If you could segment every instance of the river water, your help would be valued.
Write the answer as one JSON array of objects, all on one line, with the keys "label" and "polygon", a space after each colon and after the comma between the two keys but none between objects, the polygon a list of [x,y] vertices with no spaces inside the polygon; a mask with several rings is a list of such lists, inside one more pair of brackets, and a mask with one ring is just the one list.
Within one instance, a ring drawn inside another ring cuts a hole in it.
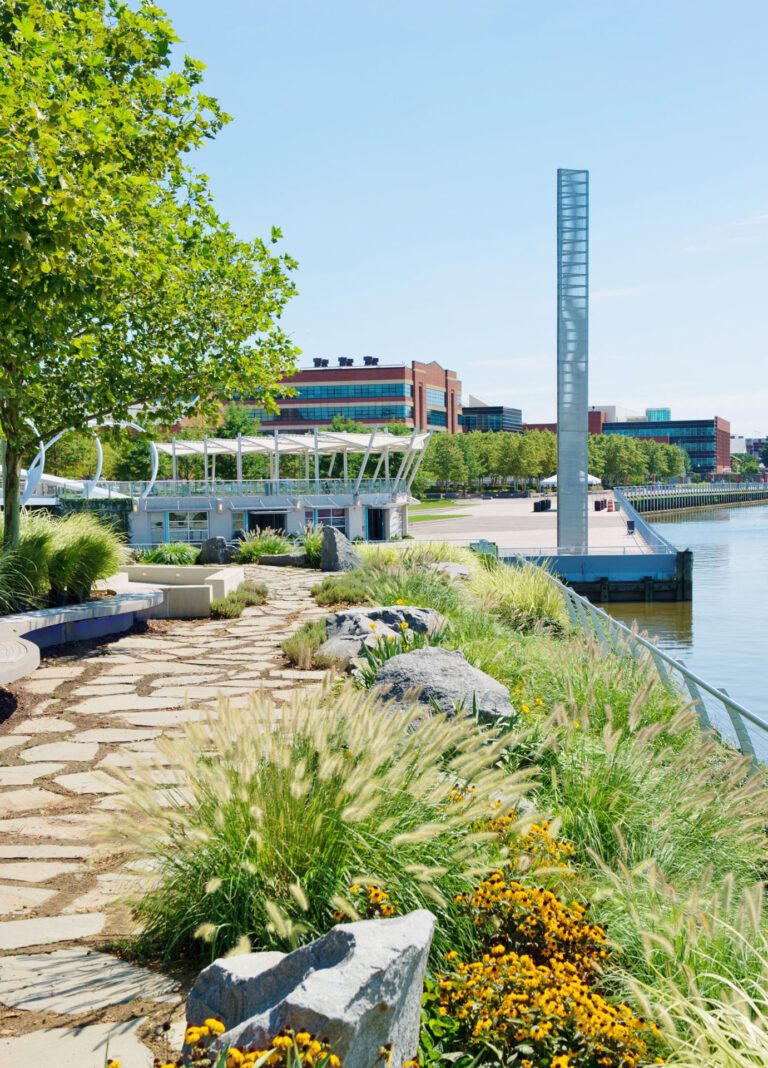
[{"label": "river water", "polygon": [[693,602],[683,603],[620,604],[605,606],[615,617],[628,624],[635,620],[668,654],[681,659],[709,683],[724,690],[749,709],[768,721],[768,504],[724,508],[715,508],[647,517],[660,533],[679,549],[693,549]]}]

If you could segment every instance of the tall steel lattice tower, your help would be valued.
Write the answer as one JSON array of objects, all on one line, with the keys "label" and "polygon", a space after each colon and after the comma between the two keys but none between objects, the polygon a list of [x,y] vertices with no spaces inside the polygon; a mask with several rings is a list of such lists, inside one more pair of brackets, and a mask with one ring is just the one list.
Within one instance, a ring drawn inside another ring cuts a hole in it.
[{"label": "tall steel lattice tower", "polygon": [[557,290],[558,464],[557,473],[557,530],[558,548],[583,553],[588,552],[588,295],[589,175],[587,170],[557,169],[557,245],[558,267]]}]

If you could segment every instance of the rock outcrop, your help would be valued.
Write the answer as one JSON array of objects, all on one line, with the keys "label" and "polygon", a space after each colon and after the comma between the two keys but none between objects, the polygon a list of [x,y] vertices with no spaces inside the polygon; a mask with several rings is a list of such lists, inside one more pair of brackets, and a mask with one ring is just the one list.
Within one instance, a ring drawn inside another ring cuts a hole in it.
[{"label": "rock outcrop", "polygon": [[276,566],[285,566],[306,567],[306,554],[302,551],[294,553],[266,554],[259,557],[258,562],[261,565]]},{"label": "rock outcrop", "polygon": [[393,605],[367,609],[359,608],[342,611],[330,615],[326,620],[326,641],[318,648],[318,654],[345,667],[360,653],[363,645],[374,646],[379,639],[392,636],[401,637],[404,625],[414,632],[420,634],[432,634],[447,628],[447,620],[433,609],[410,606]]},{"label": "rock outcrop", "polygon": [[420,910],[402,917],[337,925],[323,937],[288,954],[258,953],[219,959],[200,973],[187,1000],[187,1023],[200,1023],[209,1016],[221,1017],[227,1030],[218,1041],[218,1049],[233,1046],[262,1048],[283,1028],[308,1031],[328,1040],[346,1068],[370,1068],[377,1063],[382,1045],[392,1044],[391,1066],[397,1068],[417,1054],[423,979],[436,920],[429,911]]},{"label": "rock outcrop", "polygon": [[376,688],[386,700],[404,701],[411,697],[432,710],[436,707],[449,715],[461,712],[469,715],[476,708],[484,719],[507,719],[515,715],[507,688],[493,678],[469,664],[463,653],[450,651],[437,647],[424,647],[391,658],[381,665],[376,676]]},{"label": "rock outcrop", "polygon": [[321,570],[329,572],[351,571],[361,566],[362,561],[350,542],[342,532],[331,526],[324,525],[321,552]]},{"label": "rock outcrop", "polygon": [[240,546],[238,542],[229,543],[221,536],[207,539],[202,545],[197,563],[201,565],[226,564],[234,562],[237,556]]}]

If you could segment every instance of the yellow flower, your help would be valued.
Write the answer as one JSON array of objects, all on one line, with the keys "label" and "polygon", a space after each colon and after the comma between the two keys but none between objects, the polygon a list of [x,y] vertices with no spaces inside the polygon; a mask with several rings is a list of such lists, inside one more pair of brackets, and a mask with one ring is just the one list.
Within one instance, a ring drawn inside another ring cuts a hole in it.
[{"label": "yellow flower", "polygon": [[311,1039],[311,1035],[307,1032],[300,1032],[296,1034],[296,1040],[297,1044],[302,1045],[308,1044]]},{"label": "yellow flower", "polygon": [[399,627],[403,630],[407,630],[409,626],[410,625],[406,622],[400,622]]},{"label": "yellow flower", "polygon": [[112,1059],[107,1062],[107,1068],[121,1068],[121,1064],[122,1064],[121,1060],[117,1059]]},{"label": "yellow flower", "polygon": [[407,602],[403,599],[398,599],[393,603],[398,606],[402,606],[406,604]]},{"label": "yellow flower", "polygon": [[530,712],[530,708],[527,704],[523,704],[521,707],[521,711],[525,714],[529,713]]},{"label": "yellow flower", "polygon": [[223,1033],[226,1029],[222,1021],[215,1018],[207,1018],[204,1022],[204,1026],[207,1028],[211,1035],[218,1035]]},{"label": "yellow flower", "polygon": [[340,1068],[341,1062],[338,1056],[331,1054],[328,1059],[328,1063],[330,1066],[330,1068]]},{"label": "yellow flower", "polygon": [[370,622],[369,624],[369,628],[373,630],[377,629],[376,628],[376,623],[374,622]]}]

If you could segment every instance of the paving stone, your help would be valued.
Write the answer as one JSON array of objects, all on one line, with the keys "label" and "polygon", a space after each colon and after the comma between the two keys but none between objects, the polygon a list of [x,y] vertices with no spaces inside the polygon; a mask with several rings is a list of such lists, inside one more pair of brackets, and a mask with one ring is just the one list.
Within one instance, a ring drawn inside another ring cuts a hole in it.
[{"label": "paving stone", "polygon": [[84,665],[79,663],[59,664],[52,664],[45,662],[33,673],[35,678],[43,677],[47,679],[68,679],[76,677],[84,671]]},{"label": "paving stone", "polygon": [[83,844],[66,845],[46,844],[33,843],[23,841],[12,844],[0,843],[0,860],[17,859],[82,859],[90,855],[92,851],[91,847]]},{"label": "paving stone", "polygon": [[[18,920],[0,921],[0,950],[9,950],[41,945],[50,945],[59,942],[75,940],[100,934],[107,919],[106,913],[91,913],[68,916],[57,916]],[[14,995],[14,983],[10,983],[7,990],[3,980],[6,962],[17,958],[0,958],[0,1003],[15,1004],[11,999]],[[74,982],[74,977],[70,975],[70,982]]]},{"label": "paving stone", "polygon": [[144,1019],[134,1019],[121,1023],[94,1024],[82,1027],[48,1029],[0,1039],[0,1061],[9,1065],[44,1064],[55,1062],[57,1068],[98,1068],[106,1063],[107,1048],[111,1059],[118,1059],[128,1068],[152,1068],[153,1054],[139,1041],[138,1034]]},{"label": "paving stone", "polygon": [[52,878],[78,871],[80,867],[76,864],[71,864],[43,861],[19,861],[10,863],[0,862],[0,880],[5,880],[35,883],[45,882]]},{"label": "paving stone", "polygon": [[177,697],[197,701],[201,701],[216,698],[221,694],[232,693],[242,694],[252,692],[253,685],[220,683],[215,686],[179,686],[169,687],[159,692],[164,697]]},{"label": "paving stone", "polygon": [[97,763],[97,767],[133,768],[171,764],[170,760],[156,749],[145,752],[139,751],[122,749],[109,753]]},{"label": "paving stone", "polygon": [[0,887],[0,915],[7,916],[26,912],[40,907],[57,894],[59,890],[3,884]]},{"label": "paving stone", "polygon": [[60,686],[64,685],[67,680],[59,678],[41,678],[33,676],[28,679],[22,680],[19,684],[25,691],[32,694],[49,695],[54,694]]},{"label": "paving stone", "polygon": [[74,713],[85,714],[111,714],[123,711],[147,711],[155,709],[168,709],[175,708],[182,704],[181,699],[152,697],[128,694],[124,696],[102,696],[87,698],[76,705],[70,710]]},{"label": "paving stone", "polygon": [[96,728],[78,733],[73,740],[84,742],[96,742],[106,744],[139,742],[153,739],[161,735],[162,731],[147,729],[143,730],[127,728]]},{"label": "paving stone", "polygon": [[46,743],[28,748],[21,754],[21,758],[26,761],[43,760],[55,760],[68,762],[91,761],[95,758],[99,748],[99,744],[94,742],[88,743],[67,740]]},{"label": "paving stone", "polygon": [[101,794],[111,794],[121,792],[124,788],[118,781],[102,771],[85,771],[58,776],[54,781],[59,785],[73,793],[80,795]]},{"label": "paving stone", "polygon": [[[132,1001],[137,998],[174,1003],[179,1000],[178,983],[161,974],[118,959],[108,954],[81,947],[71,947],[40,954],[26,954],[0,958],[0,1003],[24,1010],[76,1015]],[[56,917],[59,923],[72,929],[85,926],[83,921],[94,918],[93,914]],[[28,924],[43,922],[37,920],[15,921]],[[97,1068],[97,1065],[83,1064],[78,1068]],[[104,915],[95,914],[103,923]],[[110,1045],[110,1058],[114,1052]]]},{"label": "paving stone", "polygon": [[41,718],[29,719],[15,728],[14,732],[35,733],[63,733],[76,729],[74,725],[62,719],[41,716]]},{"label": "paving stone", "polygon": [[[22,816],[4,819],[0,819],[0,834],[35,838],[82,842],[89,836],[94,826],[98,821],[96,817],[89,815],[73,814],[42,817],[36,815]],[[71,803],[70,799],[59,795],[47,794],[59,802]],[[47,792],[39,790],[33,790],[26,793],[43,794]]]},{"label": "paving stone", "polygon": [[126,713],[117,717],[122,721],[137,726],[162,727],[168,727],[189,722],[199,721],[206,719],[209,713],[200,709],[178,709],[165,712]]},{"label": "paving stone", "polygon": [[17,747],[27,743],[30,739],[31,735],[12,735],[14,734],[0,737],[0,750],[5,750]]},{"label": "paving stone", "polygon": [[79,687],[72,691],[71,698],[105,697],[127,696],[136,694],[136,685],[134,681],[124,684],[94,685],[90,683]]},{"label": "paving stone", "polygon": [[61,910],[62,914],[71,914],[85,912],[91,912],[104,909],[120,897],[138,894],[142,888],[147,886],[147,877],[117,873],[97,875],[97,885],[71,902]]},{"label": "paving stone", "polygon": [[24,786],[33,783],[36,779],[53,774],[63,769],[65,765],[60,763],[38,763],[29,765],[8,766],[0,768],[0,787],[17,786]]},{"label": "paving stone", "polygon": [[[214,681],[222,675],[220,669],[217,673],[197,674],[190,670],[187,677],[190,685],[200,685]],[[178,679],[172,676],[164,676],[153,679],[149,682],[150,688],[154,690],[158,688],[172,686],[181,686]]]},{"label": "paving stone", "polygon": [[[158,661],[135,663],[131,668],[131,674],[136,676],[171,675],[178,674],[187,675],[190,671],[190,665],[162,660]],[[123,668],[107,669],[99,678],[110,679],[113,674],[121,674],[125,672]]]}]

